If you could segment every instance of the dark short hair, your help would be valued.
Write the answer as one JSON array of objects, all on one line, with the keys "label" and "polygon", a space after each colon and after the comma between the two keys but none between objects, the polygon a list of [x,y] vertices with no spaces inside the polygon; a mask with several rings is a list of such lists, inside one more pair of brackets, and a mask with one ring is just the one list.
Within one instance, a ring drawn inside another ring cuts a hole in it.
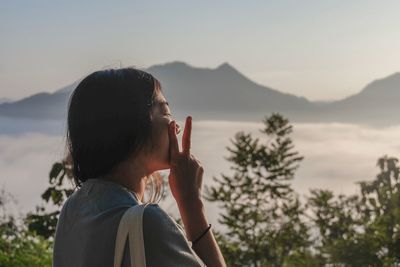
[{"label": "dark short hair", "polygon": [[78,85],[69,98],[67,125],[67,145],[72,161],[72,170],[75,183],[78,188],[88,179],[100,177],[109,173],[117,164],[138,152],[150,141],[151,135],[150,104],[155,99],[157,92],[161,90],[161,84],[153,75],[141,70],[130,67],[126,68],[101,70],[92,73],[83,79]]}]

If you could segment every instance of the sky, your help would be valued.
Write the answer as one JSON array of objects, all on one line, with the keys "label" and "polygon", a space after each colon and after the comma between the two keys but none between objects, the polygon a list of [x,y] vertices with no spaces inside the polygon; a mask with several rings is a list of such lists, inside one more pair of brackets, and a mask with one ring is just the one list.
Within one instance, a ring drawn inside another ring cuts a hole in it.
[{"label": "sky", "polygon": [[6,97],[15,100],[40,92],[52,92],[96,70],[107,67],[134,66],[142,68],[178,60],[183,61],[195,67],[214,68],[226,61],[257,83],[313,100],[329,100],[340,99],[358,92],[372,81],[400,71],[400,15],[400,1],[393,0],[381,1],[364,0],[356,1],[307,1],[234,1],[230,0],[212,1],[58,1],[54,0],[32,1],[11,1],[0,1],[0,98]]}]

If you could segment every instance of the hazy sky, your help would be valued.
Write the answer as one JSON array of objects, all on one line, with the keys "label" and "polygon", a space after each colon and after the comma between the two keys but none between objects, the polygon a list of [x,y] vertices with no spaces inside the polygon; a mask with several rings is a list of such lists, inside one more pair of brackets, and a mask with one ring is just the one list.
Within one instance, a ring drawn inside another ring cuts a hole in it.
[{"label": "hazy sky", "polygon": [[282,91],[304,96],[312,100],[338,99],[358,92],[370,81],[400,71],[400,1],[374,1],[370,0],[350,1],[294,1],[132,1],[10,1],[0,1],[0,97],[16,99],[41,91],[53,91],[93,71],[108,66],[130,65],[145,67],[177,60],[184,61],[193,66],[213,68],[227,61],[254,81]]}]

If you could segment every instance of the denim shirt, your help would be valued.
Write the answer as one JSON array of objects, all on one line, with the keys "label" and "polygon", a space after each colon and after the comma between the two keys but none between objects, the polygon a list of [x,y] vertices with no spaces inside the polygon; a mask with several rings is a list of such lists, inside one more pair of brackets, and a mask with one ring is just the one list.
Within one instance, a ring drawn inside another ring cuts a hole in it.
[{"label": "denim shirt", "polygon": [[[82,186],[67,199],[62,208],[56,228],[53,253],[53,267],[113,267],[114,253],[116,235],[121,217],[128,208],[139,203],[134,194],[124,187],[113,182],[96,178],[85,181]],[[157,204],[151,204],[146,207],[143,217],[143,233],[146,261],[146,267],[174,266],[199,267],[205,265],[190,246],[182,228]],[[131,267],[129,249],[129,241],[125,245],[122,267]]]}]

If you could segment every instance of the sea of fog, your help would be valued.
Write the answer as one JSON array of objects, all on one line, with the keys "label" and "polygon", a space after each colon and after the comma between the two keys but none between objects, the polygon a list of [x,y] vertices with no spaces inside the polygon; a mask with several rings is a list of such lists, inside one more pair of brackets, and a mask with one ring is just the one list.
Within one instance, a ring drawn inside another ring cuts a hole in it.
[{"label": "sea of fog", "polygon": [[[347,124],[303,124],[293,124],[293,131],[292,136],[296,149],[305,157],[296,173],[293,183],[294,189],[302,196],[308,196],[309,189],[316,188],[330,189],[337,193],[350,194],[358,191],[357,181],[373,179],[379,171],[376,165],[377,159],[385,154],[391,156],[400,157],[400,126],[379,129]],[[6,207],[8,212],[21,215],[29,211],[33,211],[36,205],[43,203],[39,195],[48,187],[48,176],[52,163],[61,159],[65,148],[65,136],[63,132],[64,126],[57,122],[48,121],[44,122],[34,122],[27,120],[18,121],[2,118],[0,122],[0,188],[13,196]],[[262,123],[219,121],[199,121],[193,120],[192,141],[192,152],[202,163],[205,169],[203,184],[212,184],[212,176],[220,176],[221,173],[228,174],[232,173],[229,162],[224,158],[230,155],[225,146],[231,146],[231,140],[237,132],[243,131],[266,141],[266,136],[259,131],[264,127]],[[219,210],[217,204],[206,203],[206,212],[211,223],[217,224]],[[177,207],[171,199],[159,204],[170,213],[177,214]],[[184,121],[178,121],[183,129]]]}]

